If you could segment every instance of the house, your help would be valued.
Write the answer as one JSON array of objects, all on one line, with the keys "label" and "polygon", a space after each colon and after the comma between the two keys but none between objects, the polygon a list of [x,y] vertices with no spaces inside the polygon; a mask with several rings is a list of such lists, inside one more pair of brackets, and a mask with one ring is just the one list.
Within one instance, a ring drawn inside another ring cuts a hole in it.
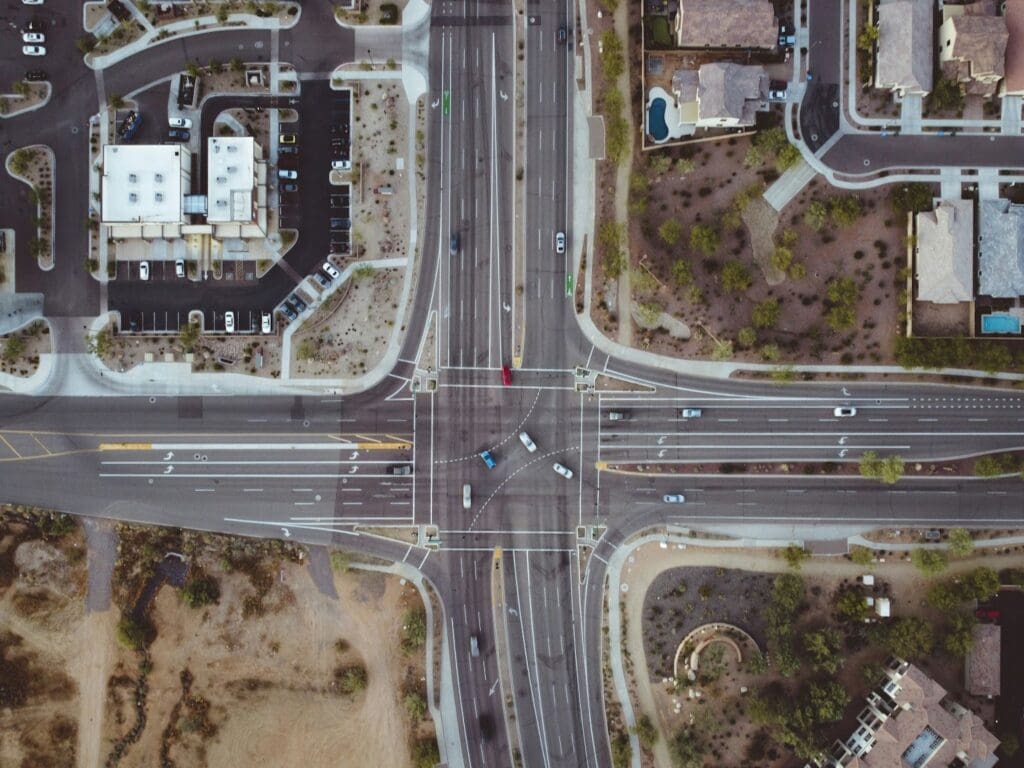
[{"label": "house", "polygon": [[1008,38],[1004,67],[1004,79],[1002,85],[1002,95],[1024,95],[1024,0],[1005,0],[1003,7],[1003,17],[1007,26]]},{"label": "house", "polygon": [[945,200],[939,202],[934,210],[917,213],[916,221],[915,275],[918,287],[916,300],[944,304],[951,304],[973,300],[974,295],[973,272],[974,231],[973,204],[971,200]]},{"label": "house", "polygon": [[915,666],[901,659],[895,658],[889,660],[881,686],[869,695],[865,707],[858,716],[858,727],[846,741],[837,741],[828,755],[817,764],[825,768],[895,768],[899,766],[938,768],[990,768],[998,762],[994,752],[999,743],[998,739],[984,727],[982,720],[972,712],[946,698],[946,690]]},{"label": "house", "polygon": [[984,200],[979,203],[978,250],[978,294],[995,298],[1016,298],[1024,295],[1024,205],[1011,204],[1007,199]]},{"label": "house", "polygon": [[976,624],[972,629],[972,645],[965,664],[965,688],[970,695],[988,697],[1000,696],[1001,628],[997,624]]},{"label": "house", "polygon": [[771,0],[680,0],[675,22],[677,45],[683,48],[746,48],[773,49],[778,41],[778,23]]},{"label": "house", "polygon": [[715,62],[703,65],[697,70],[679,70],[673,74],[672,88],[677,102],[680,123],[700,128],[710,128],[752,126],[756,119],[756,113],[768,107],[767,97],[769,78],[765,67],[757,65],[744,65],[727,62]]},{"label": "house", "polygon": [[878,19],[877,64],[875,70],[875,86],[896,93],[901,97],[907,94],[925,95],[931,91],[933,82],[932,52],[933,48],[933,0],[885,0],[877,7]]},{"label": "house", "polygon": [[943,5],[944,20],[940,28],[939,39],[939,57],[944,77],[964,85],[966,93],[989,97],[996,93],[999,83],[1004,76],[1008,37],[1007,21],[1004,17],[995,15],[996,8],[993,0],[984,0],[966,5]]}]

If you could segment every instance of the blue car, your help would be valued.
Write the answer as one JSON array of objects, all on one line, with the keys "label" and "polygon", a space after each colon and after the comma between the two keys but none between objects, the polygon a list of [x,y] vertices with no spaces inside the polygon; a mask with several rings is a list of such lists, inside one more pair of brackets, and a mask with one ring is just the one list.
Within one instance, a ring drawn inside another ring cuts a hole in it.
[{"label": "blue car", "polygon": [[485,450],[480,453],[480,456],[488,468],[492,469],[496,467],[496,463],[492,455],[488,450]]}]

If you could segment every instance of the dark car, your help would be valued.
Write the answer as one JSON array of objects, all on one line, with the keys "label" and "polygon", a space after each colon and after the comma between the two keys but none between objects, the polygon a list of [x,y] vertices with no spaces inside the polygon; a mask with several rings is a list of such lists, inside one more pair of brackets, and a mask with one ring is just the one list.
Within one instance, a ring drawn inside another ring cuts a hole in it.
[{"label": "dark car", "polygon": [[346,195],[336,194],[332,194],[330,197],[330,208],[339,208],[346,207],[349,203]]},{"label": "dark car", "polygon": [[325,274],[320,272],[316,272],[313,276],[315,281],[320,284],[324,288],[328,288],[332,283],[332,279]]},{"label": "dark car", "polygon": [[339,230],[346,230],[351,229],[351,219],[335,218],[330,218],[330,226],[332,230],[338,229]]},{"label": "dark car", "polygon": [[450,241],[450,255],[457,255],[459,248],[459,238],[457,234],[452,234]]},{"label": "dark car", "polygon": [[282,304],[280,310],[289,320],[293,320],[297,319],[298,315],[294,309],[287,304]]},{"label": "dark car", "polygon": [[44,81],[48,79],[48,73],[42,70],[30,70],[25,73],[25,80],[33,82]]},{"label": "dark car", "polygon": [[168,141],[185,142],[190,141],[190,131],[183,129],[178,129],[177,128],[168,130],[167,137]]},{"label": "dark car", "polygon": [[294,193],[298,192],[298,184],[294,183],[286,183],[281,185],[281,192]]},{"label": "dark car", "polygon": [[307,305],[303,299],[299,297],[296,293],[291,294],[287,300],[300,312],[304,311],[307,307]]},{"label": "dark car", "polygon": [[558,29],[556,39],[558,43],[565,43],[567,40],[567,29],[565,25],[561,25]]},{"label": "dark car", "polygon": [[279,155],[283,155],[298,156],[299,152],[298,146],[294,145],[283,145],[279,147]]}]

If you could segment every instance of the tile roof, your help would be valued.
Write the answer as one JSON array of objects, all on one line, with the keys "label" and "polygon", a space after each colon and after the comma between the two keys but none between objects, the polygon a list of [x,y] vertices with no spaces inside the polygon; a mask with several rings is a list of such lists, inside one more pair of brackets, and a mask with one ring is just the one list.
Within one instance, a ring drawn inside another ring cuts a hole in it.
[{"label": "tile roof", "polygon": [[965,670],[965,686],[969,694],[979,696],[1000,696],[1001,629],[996,624],[977,624],[972,629],[972,645],[966,661]]},{"label": "tile roof", "polygon": [[1007,24],[1003,17],[978,15],[965,15],[949,20],[955,31],[955,38],[952,50],[953,57],[969,62],[972,76],[987,75],[1003,76],[1008,37]]},{"label": "tile roof", "polygon": [[1004,19],[1006,23],[1008,32],[1008,43],[1006,49],[1004,86],[1007,92],[1012,94],[1019,93],[1024,93],[1024,0],[1006,0],[1004,8]]},{"label": "tile roof", "polygon": [[677,21],[677,42],[680,47],[702,48],[709,47],[772,48],[777,44],[778,24],[771,0],[680,0]]},{"label": "tile roof", "polygon": [[769,81],[767,73],[763,66],[716,62],[700,66],[698,96],[699,120],[735,119],[745,123],[753,123],[754,115],[760,103],[766,97]]},{"label": "tile roof", "polygon": [[933,78],[932,52],[933,48],[933,2],[929,0],[889,0],[878,5],[878,22],[879,30],[876,81],[877,87],[913,92],[926,93],[931,91]]},{"label": "tile roof", "polygon": [[969,200],[949,200],[940,202],[933,211],[922,212],[917,215],[917,253],[915,266],[918,283],[918,300],[946,304],[970,301],[973,297],[973,246],[974,242],[973,203]]}]

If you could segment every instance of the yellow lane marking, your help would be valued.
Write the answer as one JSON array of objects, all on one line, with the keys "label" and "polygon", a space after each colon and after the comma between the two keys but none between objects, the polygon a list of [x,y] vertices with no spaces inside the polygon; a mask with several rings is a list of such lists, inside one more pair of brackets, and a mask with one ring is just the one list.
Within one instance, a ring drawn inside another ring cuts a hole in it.
[{"label": "yellow lane marking", "polygon": [[6,438],[5,439],[1,433],[0,438],[7,447],[14,453],[16,457],[21,458],[23,457],[9,442]]},{"label": "yellow lane marking", "polygon": [[354,437],[359,438],[366,441],[379,442],[383,442],[371,436],[363,434],[355,434]]},{"label": "yellow lane marking", "polygon": [[49,459],[95,452],[95,449],[76,449],[72,450],[29,456],[22,456],[16,457],[0,458],[0,464],[7,463]]},{"label": "yellow lane marking", "polygon": [[389,443],[378,442],[376,443],[356,443],[355,445],[357,449],[362,450],[407,450],[412,446],[408,443],[403,443],[399,442]]},{"label": "yellow lane marking", "polygon": [[137,443],[124,442],[120,443],[100,443],[98,447],[100,451],[115,451],[122,450],[129,451],[152,450],[152,443],[145,443],[139,442]]}]

